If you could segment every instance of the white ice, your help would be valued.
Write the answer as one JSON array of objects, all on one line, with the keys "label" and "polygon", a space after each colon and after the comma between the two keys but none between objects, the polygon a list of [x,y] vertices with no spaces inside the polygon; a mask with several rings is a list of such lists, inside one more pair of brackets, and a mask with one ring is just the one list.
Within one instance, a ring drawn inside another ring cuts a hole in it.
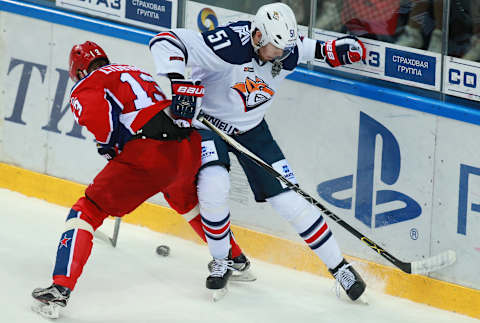
[{"label": "white ice", "polygon": [[[333,280],[293,270],[252,259],[252,267],[259,280],[252,283],[230,283],[229,293],[219,302],[213,303],[205,286],[207,263],[210,259],[207,247],[172,236],[154,232],[145,228],[122,223],[118,245],[115,249],[102,240],[95,240],[93,252],[62,316],[58,322],[100,322],[105,323],[168,322],[206,322],[210,323],[249,322],[275,323],[288,322],[367,323],[429,323],[453,323],[480,322],[475,319],[383,294],[380,290],[375,290],[378,283],[367,279],[367,283],[373,287],[368,290],[369,305],[353,303],[343,298],[338,299],[332,289]],[[33,301],[30,295],[33,288],[50,286],[53,266],[58,241],[68,209],[0,188],[0,287],[2,292],[0,298],[0,323],[15,322],[27,323],[48,321],[29,309]],[[155,253],[155,247],[161,244],[171,246],[171,256],[161,257]],[[113,231],[113,221],[108,220],[100,229],[109,234]]]}]

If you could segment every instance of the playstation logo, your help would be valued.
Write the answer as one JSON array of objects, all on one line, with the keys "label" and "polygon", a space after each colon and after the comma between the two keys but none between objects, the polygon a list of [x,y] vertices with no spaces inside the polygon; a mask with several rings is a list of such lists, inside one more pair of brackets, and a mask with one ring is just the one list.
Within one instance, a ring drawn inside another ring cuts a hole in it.
[{"label": "playstation logo", "polygon": [[[420,205],[414,199],[403,193],[394,190],[386,189],[375,190],[374,177],[376,167],[380,167],[379,172],[380,181],[389,187],[394,185],[400,176],[401,162],[400,147],[394,135],[380,123],[363,112],[360,112],[360,120],[358,142],[358,151],[355,192],[355,204],[354,209],[355,217],[369,227],[376,228],[413,219],[421,215],[422,210]],[[352,209],[352,197],[341,199],[335,198],[333,194],[353,188],[353,174],[320,183],[317,187],[317,191],[321,198],[334,206],[345,209]],[[403,202],[403,207],[385,211],[380,213],[374,213],[375,207],[382,206],[388,208],[385,204],[398,201]],[[380,165],[375,165],[375,152],[378,137],[381,137],[381,160]]]}]

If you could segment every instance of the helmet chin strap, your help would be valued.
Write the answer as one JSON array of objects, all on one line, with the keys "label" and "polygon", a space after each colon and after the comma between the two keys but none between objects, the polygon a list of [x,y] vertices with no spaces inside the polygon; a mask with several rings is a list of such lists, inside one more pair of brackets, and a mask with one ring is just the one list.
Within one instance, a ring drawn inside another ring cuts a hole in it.
[{"label": "helmet chin strap", "polygon": [[259,48],[262,47],[258,45],[261,43],[259,41],[259,44],[255,44],[253,37],[251,37],[251,42],[253,47],[256,54],[258,54]]},{"label": "helmet chin strap", "polygon": [[258,32],[258,29],[255,29],[255,31],[251,33],[251,42],[255,52],[258,56],[258,52],[260,48],[266,45],[265,42],[265,40],[263,40],[263,34],[257,44],[255,43],[254,39],[254,35],[257,30]]}]

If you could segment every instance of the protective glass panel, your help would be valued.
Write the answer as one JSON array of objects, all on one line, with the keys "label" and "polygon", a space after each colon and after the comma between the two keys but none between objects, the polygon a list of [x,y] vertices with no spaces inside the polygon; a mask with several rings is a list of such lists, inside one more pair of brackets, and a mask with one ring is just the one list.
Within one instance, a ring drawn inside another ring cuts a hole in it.
[{"label": "protective glass panel", "polygon": [[442,36],[443,6],[443,0],[318,0],[315,27],[326,30],[346,33],[408,47],[441,52]]},{"label": "protective glass panel", "polygon": [[279,1],[261,0],[245,0],[241,1],[221,0],[201,0],[194,2],[202,3],[208,5],[219,7],[232,10],[251,14],[255,14],[259,7],[266,4],[273,3]]},{"label": "protective glass panel", "polygon": [[480,61],[480,1],[476,0],[451,0],[450,9],[450,13],[448,51],[447,55],[473,61]]},{"label": "protective glass panel", "polygon": [[[267,4],[268,4],[280,1],[262,0],[245,0],[241,1],[221,0],[201,0],[196,2],[201,3],[209,5],[242,12],[247,13],[254,15],[261,6]],[[309,22],[310,14],[310,0],[283,0],[279,2],[285,3],[291,7],[295,14],[297,19],[297,23],[300,25],[308,26]]]}]

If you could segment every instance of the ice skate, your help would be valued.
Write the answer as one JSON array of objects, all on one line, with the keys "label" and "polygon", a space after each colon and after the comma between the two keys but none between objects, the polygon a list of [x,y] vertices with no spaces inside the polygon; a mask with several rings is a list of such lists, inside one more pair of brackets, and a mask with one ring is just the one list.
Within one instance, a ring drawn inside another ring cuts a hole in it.
[{"label": "ice skate", "polygon": [[254,281],[256,280],[256,276],[254,275],[250,269],[250,262],[248,258],[242,253],[242,254],[232,259],[233,263],[232,268],[233,268],[232,275],[230,278],[230,281],[234,281],[249,282]]},{"label": "ice skate", "polygon": [[343,288],[350,299],[354,301],[358,299],[363,303],[369,303],[365,298],[359,299],[365,291],[366,285],[364,281],[353,267],[344,259],[336,268],[328,271],[333,275],[337,282],[337,296],[339,296],[339,285]]},{"label": "ice skate", "polygon": [[232,269],[233,261],[226,259],[214,259],[212,262],[212,268],[210,276],[207,277],[206,282],[206,288],[213,291],[213,300],[214,302],[218,301],[224,297],[228,293],[227,284],[229,279],[232,274]]},{"label": "ice skate", "polygon": [[[243,253],[236,257],[232,259],[231,254],[231,250],[229,253],[229,259],[233,261],[232,268],[232,275],[229,280],[231,281],[250,282],[256,280],[256,276],[251,272],[250,267],[250,262],[248,258]],[[213,260],[209,262],[208,267],[209,271],[212,272]]]},{"label": "ice skate", "polygon": [[37,288],[32,291],[32,296],[35,300],[35,304],[32,306],[32,310],[47,318],[54,319],[58,318],[60,313],[60,308],[66,306],[70,295],[70,289],[53,283],[50,287],[46,288]]}]

